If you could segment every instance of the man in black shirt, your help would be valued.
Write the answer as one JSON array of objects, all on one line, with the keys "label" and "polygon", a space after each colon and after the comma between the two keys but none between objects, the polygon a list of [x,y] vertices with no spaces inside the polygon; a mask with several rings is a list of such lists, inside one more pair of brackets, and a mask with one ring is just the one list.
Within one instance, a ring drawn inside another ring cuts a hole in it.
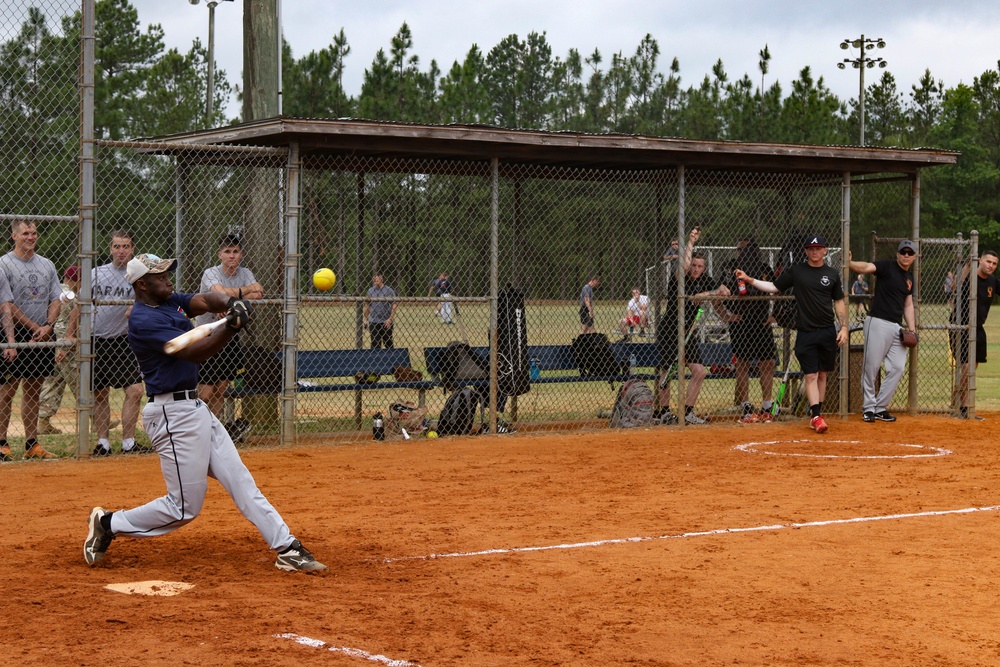
[{"label": "man in black shirt", "polygon": [[[661,375],[658,392],[660,409],[654,416],[660,419],[662,423],[675,423],[678,417],[669,411],[670,383],[673,367],[678,357],[678,284],[673,279],[667,289],[665,300],[666,306],[657,325],[656,334],[660,362],[658,368]],[[688,298],[684,301],[684,335],[692,331],[702,300],[709,296],[730,296],[729,290],[705,273],[706,261],[703,255],[694,252],[693,248],[700,236],[700,230],[696,227],[690,232],[689,241],[684,250],[683,260],[685,269],[685,293]],[[709,423],[693,411],[707,371],[701,361],[698,344],[692,342],[685,346],[685,356],[681,367],[686,365],[692,374],[686,388],[684,420],[688,425],[699,425]],[[711,304],[724,318],[726,314],[720,302],[716,301]],[[679,367],[677,373],[683,372]]]},{"label": "man in black shirt", "polygon": [[[916,259],[916,246],[911,240],[904,240],[899,244],[895,260],[881,260],[873,263],[850,260],[850,269],[860,274],[873,274],[878,278],[869,314],[864,323],[864,357],[862,379],[863,401],[863,418],[865,422],[885,421],[892,422],[897,419],[887,409],[894,395],[904,370],[907,354],[900,340],[900,321],[905,320],[906,328],[911,331],[915,330],[915,318],[912,293],[914,281],[910,268]],[[876,380],[884,363],[886,372],[877,395],[875,391]]]},{"label": "man in black shirt", "polygon": [[[805,248],[807,262],[792,265],[772,282],[756,280],[740,269],[733,271],[736,278],[761,291],[775,293],[794,288],[797,307],[796,339],[795,352],[804,376],[805,389],[810,411],[810,426],[818,433],[826,432],[828,426],[821,414],[823,400],[825,395],[827,374],[835,367],[837,348],[848,341],[848,320],[843,288],[839,272],[824,263],[827,252],[827,242],[821,234],[807,237]],[[836,325],[830,305],[832,301],[836,312]]]},{"label": "man in black shirt", "polygon": [[[976,276],[977,297],[976,340],[976,366],[987,361],[987,340],[984,326],[996,291],[998,280],[995,274],[998,264],[998,254],[991,250],[982,254]],[[960,398],[960,413],[963,418],[968,418],[968,389],[969,337],[967,331],[953,332],[950,338],[952,354],[957,363],[962,363],[961,381],[958,391]],[[951,319],[952,323],[966,325],[970,322],[970,266],[966,265],[962,272],[958,303]],[[982,421],[982,417],[976,415],[975,418]]]}]

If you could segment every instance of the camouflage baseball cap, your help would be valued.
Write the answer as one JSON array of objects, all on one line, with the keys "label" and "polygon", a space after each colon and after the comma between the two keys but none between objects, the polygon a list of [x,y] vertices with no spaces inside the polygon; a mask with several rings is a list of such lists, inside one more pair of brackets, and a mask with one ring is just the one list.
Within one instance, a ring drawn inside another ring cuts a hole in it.
[{"label": "camouflage baseball cap", "polygon": [[155,274],[173,270],[177,265],[177,259],[162,259],[153,254],[141,254],[130,260],[127,265],[126,272],[126,279],[132,285],[137,280],[147,274]]}]

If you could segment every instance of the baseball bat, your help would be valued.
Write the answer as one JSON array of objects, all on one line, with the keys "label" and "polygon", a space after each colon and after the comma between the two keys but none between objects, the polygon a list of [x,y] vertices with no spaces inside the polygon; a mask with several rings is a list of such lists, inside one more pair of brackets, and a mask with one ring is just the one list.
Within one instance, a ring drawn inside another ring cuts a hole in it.
[{"label": "baseball bat", "polygon": [[[681,352],[678,352],[677,359],[667,374],[663,378],[660,383],[660,389],[665,389],[672,378],[675,372],[678,372],[681,364]],[[694,320],[685,338],[685,350],[692,336],[698,325],[700,319],[704,312],[704,308],[699,307]]]},{"label": "baseball bat", "polygon": [[195,342],[208,337],[216,330],[227,324],[227,318],[223,318],[210,323],[198,326],[168,341],[164,345],[164,352],[168,354],[172,354],[191,345]]},{"label": "baseball bat", "polygon": [[776,397],[772,404],[771,411],[772,416],[777,416],[779,410],[779,406],[783,400],[787,391],[788,381],[791,366],[792,356],[790,353],[787,360],[782,381],[778,389]]}]

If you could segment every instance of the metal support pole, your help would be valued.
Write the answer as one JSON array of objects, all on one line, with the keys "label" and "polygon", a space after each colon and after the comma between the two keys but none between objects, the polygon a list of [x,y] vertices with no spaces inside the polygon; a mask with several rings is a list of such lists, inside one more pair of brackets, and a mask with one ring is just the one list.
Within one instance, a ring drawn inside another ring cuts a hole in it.
[{"label": "metal support pole", "polygon": [[[917,410],[917,401],[919,358],[919,346],[909,349],[909,369],[907,410],[910,415],[915,415]],[[914,174],[911,184],[911,239],[919,250],[921,246],[919,217],[921,184],[919,171]],[[919,330],[921,309],[921,279],[922,267],[921,252],[917,252],[914,265],[911,270],[914,277],[914,282],[912,299],[914,304],[914,320],[913,325],[915,330]]]},{"label": "metal support pole", "polygon": [[[846,417],[849,411],[850,330],[847,342],[839,351],[839,381],[838,385],[839,397],[839,413],[841,417]],[[844,172],[842,179],[841,245],[845,249],[850,249],[851,209],[851,172]],[[841,264],[840,268],[842,281],[846,292],[848,291],[850,271],[848,258],[849,252],[841,252]],[[848,298],[845,293],[844,300],[849,312]],[[860,383],[862,378],[856,378],[855,382]]]},{"label": "metal support pole", "polygon": [[684,358],[686,345],[685,318],[685,296],[686,292],[684,259],[685,253],[685,244],[688,240],[685,230],[686,206],[686,171],[683,164],[677,167],[678,189],[678,209],[677,232],[679,244],[679,253],[676,264],[674,278],[677,282],[677,329],[678,357],[679,361],[677,369],[678,403],[678,421],[681,426],[686,426],[685,412],[686,383]]},{"label": "metal support pole", "polygon": [[[968,304],[969,302],[968,314],[969,339],[968,352],[968,418],[973,419],[975,415],[976,397],[976,371],[978,319],[978,291],[979,249],[979,233],[976,229],[970,232],[971,250]],[[955,363],[960,363],[960,358]]]},{"label": "metal support pole", "polygon": [[498,303],[499,281],[498,253],[499,243],[499,159],[494,156],[491,160],[491,197],[490,268],[490,339],[489,358],[490,372],[489,395],[489,426],[491,434],[497,434],[498,369],[497,365],[498,341]]},{"label": "metal support pole", "polygon": [[209,0],[208,4],[209,12],[209,17],[207,79],[206,114],[206,127],[212,127],[212,120],[214,101],[214,78],[215,70],[214,47],[215,23],[215,10],[218,3],[216,0]]},{"label": "metal support pole", "polygon": [[90,421],[93,408],[93,397],[91,389],[92,364],[91,321],[93,310],[91,274],[93,267],[94,212],[95,202],[96,154],[94,130],[95,108],[95,0],[85,0],[82,4],[82,24],[81,28],[82,58],[80,89],[81,121],[80,153],[81,157],[81,181],[79,207],[80,225],[80,247],[78,257],[80,269],[80,290],[79,301],[81,312],[78,336],[79,346],[79,384],[77,388],[77,456],[86,456],[90,445]]},{"label": "metal support pole", "polygon": [[300,193],[301,173],[300,150],[298,142],[292,142],[289,146],[286,171],[286,183],[284,281],[283,384],[281,411],[281,440],[284,445],[293,444],[296,436],[295,423],[298,332],[299,320],[299,301],[298,278],[300,256],[299,247]]}]

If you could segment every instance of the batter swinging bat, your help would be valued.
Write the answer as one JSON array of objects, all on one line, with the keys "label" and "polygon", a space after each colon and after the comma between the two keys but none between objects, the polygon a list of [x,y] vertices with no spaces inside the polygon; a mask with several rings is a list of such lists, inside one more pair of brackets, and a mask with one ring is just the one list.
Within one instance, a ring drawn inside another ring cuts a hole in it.
[{"label": "batter swinging bat", "polygon": [[227,318],[223,318],[210,323],[198,326],[168,341],[164,345],[164,352],[168,354],[172,354],[191,345],[195,342],[208,337],[216,330],[227,324]]}]

